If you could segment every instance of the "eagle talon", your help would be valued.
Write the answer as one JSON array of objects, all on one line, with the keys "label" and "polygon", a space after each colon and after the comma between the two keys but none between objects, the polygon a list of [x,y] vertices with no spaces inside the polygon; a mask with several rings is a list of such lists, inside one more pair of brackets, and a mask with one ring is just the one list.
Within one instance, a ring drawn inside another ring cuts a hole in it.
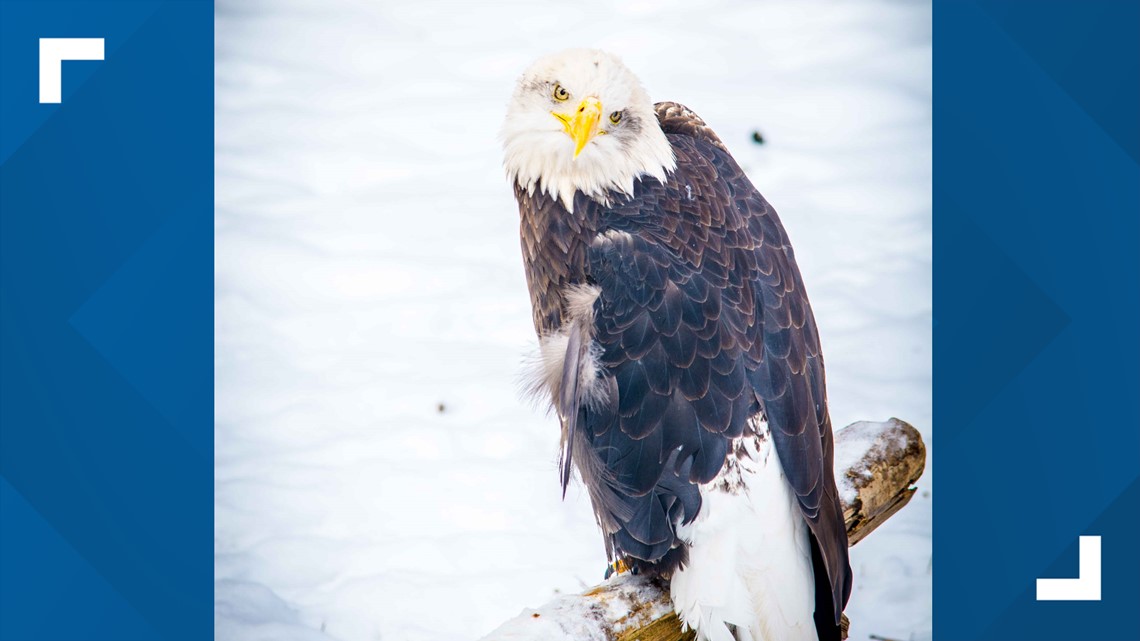
[{"label": "eagle talon", "polygon": [[632,574],[637,574],[636,569],[632,568],[624,559],[618,559],[607,566],[604,578],[608,580],[613,574],[621,574],[629,571]]}]

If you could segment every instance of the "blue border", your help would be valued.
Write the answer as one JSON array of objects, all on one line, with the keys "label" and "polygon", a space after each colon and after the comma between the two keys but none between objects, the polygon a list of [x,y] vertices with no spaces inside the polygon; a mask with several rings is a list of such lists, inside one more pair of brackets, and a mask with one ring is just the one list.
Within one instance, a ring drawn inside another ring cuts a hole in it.
[{"label": "blue border", "polygon": [[[935,454],[940,474],[935,500],[934,623],[936,640],[1048,640],[1119,641],[1140,638],[1140,538],[1140,244],[1140,2],[1103,1],[1057,2],[935,2],[934,133]],[[1102,602],[1036,602],[1035,579],[1077,577],[1079,535],[1100,535],[1103,546]]]},{"label": "blue border", "polygon": [[[2,351],[0,458],[0,639],[210,639],[213,632],[213,3],[185,0],[173,2],[1,2],[0,9],[0,224]],[[105,60],[64,62],[62,104],[38,103],[38,39],[42,37],[100,37],[105,39]]]},{"label": "blue border", "polygon": [[[182,2],[0,2],[0,311],[3,365],[0,375],[0,639],[209,639],[212,619],[212,3]],[[1140,17],[1136,1],[935,3],[935,247],[937,455],[942,474],[936,499],[935,638],[1137,640],[1140,563],[1134,539],[1140,507],[1140,304],[1140,99]],[[1104,601],[1085,603],[1037,603],[1034,578],[1074,576],[1080,534],[1099,534],[1104,540]],[[65,63],[63,104],[36,103],[36,40],[40,37],[105,37],[105,61]]]}]

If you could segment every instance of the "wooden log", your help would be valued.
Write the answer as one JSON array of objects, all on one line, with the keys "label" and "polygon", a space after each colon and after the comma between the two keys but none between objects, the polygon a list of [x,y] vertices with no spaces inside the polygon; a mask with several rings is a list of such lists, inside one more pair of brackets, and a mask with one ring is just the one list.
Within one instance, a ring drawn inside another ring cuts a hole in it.
[{"label": "wooden log", "polygon": [[[527,609],[486,636],[481,641],[694,641],[695,633],[683,629],[670,601],[668,586],[664,581],[625,574],[613,578],[583,593],[561,596],[536,609]],[[835,471],[850,543],[858,543],[909,502],[916,490],[914,484],[925,469],[926,451],[920,435],[913,426],[892,417],[886,422],[857,422],[835,432]]]}]

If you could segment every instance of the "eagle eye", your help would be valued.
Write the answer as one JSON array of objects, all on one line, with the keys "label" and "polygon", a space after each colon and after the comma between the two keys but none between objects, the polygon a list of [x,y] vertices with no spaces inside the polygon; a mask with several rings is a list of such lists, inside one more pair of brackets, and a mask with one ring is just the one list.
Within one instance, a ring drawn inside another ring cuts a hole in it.
[{"label": "eagle eye", "polygon": [[553,98],[558,101],[564,101],[568,100],[570,96],[566,89],[561,86],[562,85],[556,83],[553,90]]},{"label": "eagle eye", "polygon": [[618,124],[621,120],[623,115],[623,111],[616,111],[611,113],[609,117],[610,121],[614,124]]}]

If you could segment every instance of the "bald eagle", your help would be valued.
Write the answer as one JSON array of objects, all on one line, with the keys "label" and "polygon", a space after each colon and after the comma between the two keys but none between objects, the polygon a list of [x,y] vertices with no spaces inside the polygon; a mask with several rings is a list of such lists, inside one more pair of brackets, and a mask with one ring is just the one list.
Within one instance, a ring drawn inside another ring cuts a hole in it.
[{"label": "bald eagle", "polygon": [[692,111],[672,101],[653,104],[637,78],[616,56],[593,50],[570,50],[540,59],[523,73],[513,94],[501,135],[507,173],[519,205],[523,259],[540,351],[531,378],[533,389],[553,404],[562,425],[561,480],[563,495],[574,468],[590,497],[611,564],[667,580],[678,616],[705,641],[839,639],[838,625],[853,584],[844,523],[833,473],[833,437],[826,397],[824,367],[817,328],[787,234],[777,216],[711,129]]}]

